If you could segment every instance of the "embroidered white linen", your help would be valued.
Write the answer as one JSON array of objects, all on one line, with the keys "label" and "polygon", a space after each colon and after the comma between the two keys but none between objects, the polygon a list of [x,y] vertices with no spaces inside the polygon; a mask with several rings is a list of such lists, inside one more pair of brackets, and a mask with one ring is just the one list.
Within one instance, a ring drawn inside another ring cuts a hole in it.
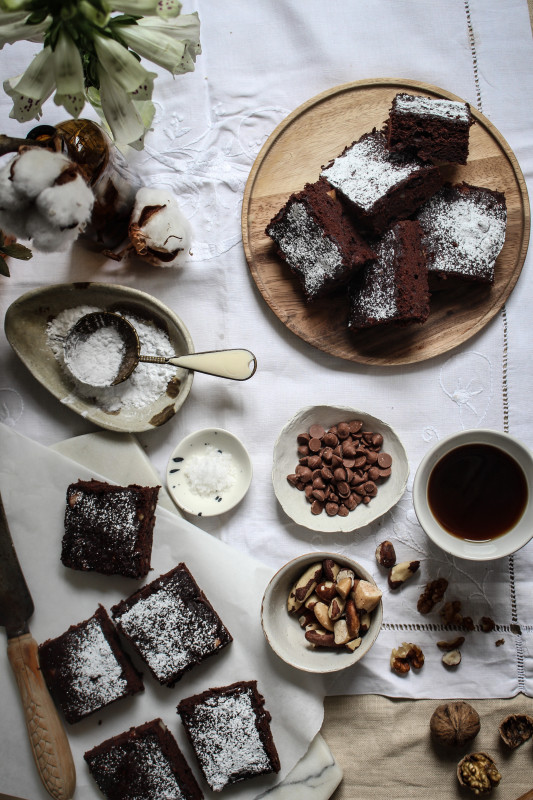
[{"label": "embroidered white linen", "polygon": [[[204,530],[273,569],[305,551],[331,549],[355,557],[385,584],[373,556],[377,543],[388,537],[395,542],[399,558],[419,558],[422,564],[416,578],[395,594],[385,588],[385,627],[368,659],[356,669],[333,678],[327,693],[377,692],[404,697],[509,696],[521,691],[533,694],[533,629],[528,592],[533,559],[533,543],[509,559],[481,566],[450,559],[429,543],[415,520],[411,498],[412,479],[418,463],[433,441],[459,429],[483,426],[507,431],[533,446],[533,432],[528,417],[533,386],[528,329],[532,291],[531,253],[507,306],[480,334],[459,348],[422,364],[406,367],[372,368],[338,360],[310,347],[288,332],[267,308],[252,282],[240,241],[240,208],[246,179],[259,149],[277,124],[303,101],[336,85],[365,78],[398,77],[432,83],[467,100],[495,124],[514,151],[531,190],[532,170],[533,51],[526,0],[443,0],[439,3],[339,0],[330,8],[315,0],[218,3],[213,0],[196,0],[183,8],[187,12],[198,10],[202,23],[202,51],[194,73],[173,79],[161,70],[154,91],[157,116],[143,152],[129,154],[147,184],[173,188],[194,229],[192,254],[179,270],[161,270],[132,261],[115,263],[75,245],[71,254],[36,256],[29,263],[11,262],[12,278],[1,278],[1,313],[24,291],[50,282],[95,280],[136,286],[163,300],[184,319],[198,350],[245,346],[256,354],[259,366],[255,377],[244,385],[196,374],[190,396],[178,415],[161,428],[138,437],[162,476],[172,448],[187,433],[214,423],[240,435],[252,457],[255,475],[248,495],[236,510],[217,518],[192,520]],[[270,478],[273,445],[280,429],[300,407],[326,403],[355,406],[386,420],[398,431],[409,456],[411,471],[407,492],[398,507],[358,535],[312,535],[287,519],[275,501]],[[3,370],[0,380],[0,417],[15,430],[45,445],[93,429],[87,422],[61,407],[30,377],[2,339],[0,346]],[[494,633],[469,632],[460,671],[450,672],[441,667],[435,641],[441,637],[438,614],[422,619],[415,602],[425,582],[440,575],[450,580],[449,599],[459,598],[476,623],[482,615],[490,615],[498,625]],[[389,672],[390,647],[416,638],[428,658],[422,672],[399,679]],[[19,44],[5,47],[0,56],[2,75],[18,74],[37,45]],[[20,125],[7,118],[11,101],[0,95],[5,132],[20,135]],[[49,100],[42,122],[54,123],[64,116]]]}]

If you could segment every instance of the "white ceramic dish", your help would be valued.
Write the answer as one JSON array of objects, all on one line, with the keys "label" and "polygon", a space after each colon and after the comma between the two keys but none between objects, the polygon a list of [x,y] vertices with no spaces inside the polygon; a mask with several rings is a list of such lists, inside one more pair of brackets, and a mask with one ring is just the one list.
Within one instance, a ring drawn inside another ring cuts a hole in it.
[{"label": "white ceramic dish", "polygon": [[181,319],[162,303],[147,293],[128,287],[99,283],[75,283],[54,285],[32,291],[18,298],[8,309],[5,319],[5,330],[8,341],[21,360],[39,382],[67,407],[100,427],[114,431],[131,433],[152,430],[168,421],[180,408],[189,394],[193,379],[193,371],[181,368],[170,368],[167,390],[155,400],[140,407],[125,404],[117,411],[105,411],[96,399],[78,394],[74,382],[57,361],[47,341],[47,323],[64,310],[84,306],[90,306],[112,311],[118,309],[152,322],[167,333],[175,353],[180,356],[194,352],[194,346],[189,332]]},{"label": "white ceramic dish", "polygon": [[[252,464],[247,450],[238,438],[226,430],[215,428],[208,428],[194,432],[183,439],[170,456],[167,467],[167,488],[174,501],[183,511],[198,516],[215,516],[228,511],[236,506],[243,498],[247,492],[252,478]],[[235,473],[231,487],[204,495],[194,491],[190,481],[185,474],[185,468],[194,457],[206,455],[210,448],[230,455]]]},{"label": "white ceramic dish", "polygon": [[[298,524],[312,530],[323,532],[350,532],[365,526],[382,516],[399,501],[405,490],[409,473],[409,467],[406,452],[397,434],[388,424],[367,413],[350,407],[322,405],[302,408],[283,428],[277,440],[274,448],[272,478],[275,494],[285,513]],[[391,475],[388,479],[379,481],[377,494],[368,505],[361,504],[346,517],[336,516],[330,517],[324,511],[319,515],[312,515],[310,505],[303,493],[291,486],[287,480],[287,475],[293,473],[298,462],[297,435],[307,431],[313,423],[321,424],[326,430],[341,421],[362,420],[364,424],[364,429],[383,435],[382,452],[389,453],[393,459]]]},{"label": "white ceramic dish", "polygon": [[339,564],[353,569],[355,576],[375,584],[373,577],[355,561],[332,552],[315,552],[302,555],[289,562],[274,575],[264,593],[261,610],[261,618],[264,634],[270,646],[283,661],[299,670],[315,673],[328,673],[338,671],[354,665],[370,650],[380,631],[383,615],[382,600],[371,613],[371,624],[359,647],[352,652],[344,648],[335,649],[310,646],[305,639],[304,632],[298,621],[298,615],[288,614],[287,601],[291,588],[306,568],[327,558],[331,558]]},{"label": "white ceramic dish", "polygon": [[[418,521],[430,539],[447,553],[464,559],[476,561],[489,561],[507,556],[527,544],[533,536],[533,504],[531,500],[533,493],[533,456],[523,444],[509,435],[488,429],[474,429],[460,432],[447,437],[436,444],[422,459],[415,476],[413,488],[413,502]],[[433,468],[442,457],[455,448],[472,443],[488,444],[498,448],[513,458],[521,467],[526,478],[529,498],[523,515],[511,531],[489,541],[466,541],[449,533],[437,521],[430,510],[427,493],[428,481]]]}]

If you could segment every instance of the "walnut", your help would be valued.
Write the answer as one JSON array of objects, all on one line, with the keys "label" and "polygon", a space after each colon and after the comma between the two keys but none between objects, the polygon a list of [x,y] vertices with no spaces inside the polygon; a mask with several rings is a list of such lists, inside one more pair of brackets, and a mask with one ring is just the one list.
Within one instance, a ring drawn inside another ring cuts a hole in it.
[{"label": "walnut", "polygon": [[427,614],[431,612],[436,604],[441,601],[448,586],[448,581],[444,578],[439,578],[429,582],[420,596],[417,603],[417,609],[422,614]]},{"label": "walnut", "polygon": [[498,771],[494,762],[486,753],[476,753],[465,756],[459,763],[457,769],[457,776],[460,784],[470,789],[473,793],[477,795],[490,793],[493,787],[498,785],[501,779],[501,775]]},{"label": "walnut", "polygon": [[474,739],[480,729],[480,719],[478,713],[471,705],[464,701],[454,701],[437,706],[430,720],[430,729],[433,739],[440,744],[452,747],[462,747]]},{"label": "walnut", "polygon": [[457,600],[445,602],[445,604],[440,610],[440,615],[445,625],[455,624],[453,625],[461,626],[463,622],[463,618],[461,612],[461,601]]},{"label": "walnut", "polygon": [[390,661],[391,670],[399,674],[404,674],[410,671],[411,666],[415,669],[421,669],[424,663],[424,656],[422,650],[416,645],[411,643],[403,642],[401,646],[392,650]]},{"label": "walnut", "polygon": [[533,718],[525,714],[514,714],[505,718],[501,723],[499,727],[500,736],[506,745],[512,749],[516,748],[533,736]]},{"label": "walnut", "polygon": [[492,618],[484,616],[480,619],[479,623],[481,631],[488,633],[495,629],[496,624]]}]

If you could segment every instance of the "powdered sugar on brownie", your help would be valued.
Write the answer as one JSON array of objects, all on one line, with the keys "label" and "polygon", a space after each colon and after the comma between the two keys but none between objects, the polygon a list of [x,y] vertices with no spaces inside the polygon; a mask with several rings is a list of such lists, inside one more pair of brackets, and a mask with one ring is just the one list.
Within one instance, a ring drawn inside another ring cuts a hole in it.
[{"label": "powdered sugar on brownie", "polygon": [[385,137],[378,131],[363,137],[333,161],[333,163],[322,172],[323,176],[350,201],[368,212],[388,191],[417,172],[422,169],[422,165],[416,160],[391,155],[385,145]]},{"label": "powdered sugar on brownie", "polygon": [[[186,795],[181,791],[168,760],[162,752],[161,747],[156,737],[152,735],[146,735],[141,738],[127,742],[127,746],[116,745],[90,758],[90,769],[97,774],[121,774],[125,763],[129,763],[131,770],[135,765],[135,771],[132,775],[138,783],[142,775],[142,800],[187,800]],[[129,793],[127,798],[134,798]]]},{"label": "powdered sugar on brownie", "polygon": [[396,95],[394,106],[396,112],[413,114],[425,116],[440,117],[450,120],[461,121],[468,125],[470,121],[470,112],[467,104],[463,102],[432,98],[403,94]]},{"label": "powdered sugar on brownie", "polygon": [[424,243],[428,252],[428,269],[433,272],[460,276],[474,280],[492,282],[494,278],[494,266],[505,240],[507,214],[503,195],[483,188],[464,185],[454,187],[446,186],[422,207],[418,215],[424,234]]},{"label": "powdered sugar on brownie", "polygon": [[312,297],[322,287],[325,277],[334,277],[337,271],[344,269],[342,256],[339,249],[333,241],[324,235],[321,229],[309,214],[303,203],[299,202],[293,202],[287,212],[283,224],[273,224],[270,228],[270,234],[276,241],[283,252],[289,266],[300,274],[307,294]]},{"label": "powdered sugar on brownie", "polygon": [[219,791],[230,782],[235,782],[240,774],[262,774],[271,770],[271,763],[260,737],[256,725],[257,712],[252,703],[252,691],[247,689],[236,695],[220,695],[207,698],[195,707],[193,719],[188,721],[188,730],[207,781],[214,791]]},{"label": "powdered sugar on brownie", "polygon": [[183,563],[134,594],[125,601],[112,608],[112,614],[119,628],[130,640],[160,682],[172,685],[184,672],[229,643],[232,638],[184,565]]},{"label": "powdered sugar on brownie", "polygon": [[161,590],[139,601],[116,619],[126,634],[135,638],[142,655],[155,674],[163,682],[170,678],[177,672],[187,667],[190,662],[211,652],[216,646],[218,628],[217,620],[198,612],[198,608],[185,603],[182,599],[165,589]]},{"label": "powdered sugar on brownie", "polygon": [[134,495],[128,489],[113,491],[112,495],[107,496],[74,488],[69,494],[66,512],[66,524],[70,525],[75,529],[77,520],[81,520],[85,529],[92,529],[99,530],[105,527],[107,550],[113,551],[118,545],[123,555],[132,555],[135,549],[140,522],[137,513],[137,508]]},{"label": "powdered sugar on brownie", "polygon": [[394,318],[398,310],[396,301],[395,276],[393,266],[395,254],[395,236],[392,229],[383,236],[377,249],[378,260],[367,267],[366,278],[364,285],[358,295],[358,306],[360,314],[371,318],[377,321],[385,321]]},{"label": "powdered sugar on brownie", "polygon": [[92,618],[82,627],[65,635],[66,668],[71,675],[70,684],[72,691],[70,701],[73,711],[81,717],[86,715],[124,696],[128,689],[127,683],[122,674],[123,670],[97,620]]}]

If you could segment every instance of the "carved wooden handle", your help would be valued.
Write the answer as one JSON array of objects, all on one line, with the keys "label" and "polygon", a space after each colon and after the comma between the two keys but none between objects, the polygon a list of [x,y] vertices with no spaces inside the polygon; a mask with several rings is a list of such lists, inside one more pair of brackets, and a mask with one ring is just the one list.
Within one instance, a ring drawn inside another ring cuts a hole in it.
[{"label": "carved wooden handle", "polygon": [[21,636],[8,639],[8,657],[16,678],[23,704],[27,728],[36,765],[41,779],[48,793],[56,800],[70,800],[74,793],[76,778],[73,760],[66,734],[43,678],[39,665],[37,644],[31,635],[28,633]]}]

